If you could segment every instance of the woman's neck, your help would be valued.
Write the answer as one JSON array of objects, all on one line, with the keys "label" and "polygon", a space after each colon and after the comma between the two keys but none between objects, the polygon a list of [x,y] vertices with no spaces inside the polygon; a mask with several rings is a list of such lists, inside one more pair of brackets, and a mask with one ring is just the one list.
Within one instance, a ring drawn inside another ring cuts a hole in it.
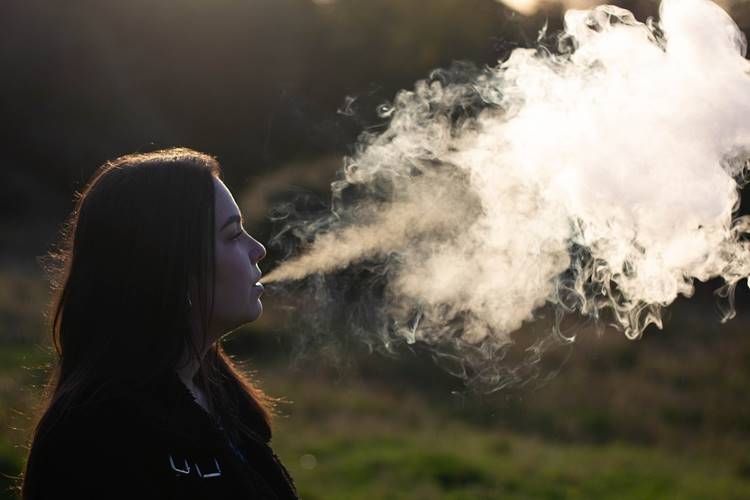
[{"label": "woman's neck", "polygon": [[200,362],[193,358],[190,362],[179,364],[177,369],[175,370],[179,378],[193,396],[195,400],[208,414],[213,415],[214,413],[209,402],[204,393],[195,383],[194,379],[200,367]]}]

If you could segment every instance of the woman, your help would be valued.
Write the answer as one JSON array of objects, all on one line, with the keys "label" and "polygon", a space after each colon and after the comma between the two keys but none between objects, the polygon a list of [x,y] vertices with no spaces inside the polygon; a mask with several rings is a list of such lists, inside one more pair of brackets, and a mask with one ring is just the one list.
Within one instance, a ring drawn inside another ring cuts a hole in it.
[{"label": "woman", "polygon": [[219,340],[224,334],[258,318],[262,312],[259,262],[265,255],[264,247],[243,230],[241,212],[220,177],[220,167],[213,157],[187,149],[172,149],[126,156],[101,166],[79,196],[63,235],[53,303],[50,318],[55,347],[59,358],[49,383],[45,406],[34,433],[22,487],[23,499],[70,498],[160,498],[191,499],[297,498],[291,478],[270,448],[270,400],[243,375],[223,351]]}]

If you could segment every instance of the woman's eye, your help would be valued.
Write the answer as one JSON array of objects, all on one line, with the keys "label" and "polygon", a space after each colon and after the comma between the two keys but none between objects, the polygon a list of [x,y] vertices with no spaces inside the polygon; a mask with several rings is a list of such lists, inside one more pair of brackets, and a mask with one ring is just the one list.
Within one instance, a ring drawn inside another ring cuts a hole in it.
[{"label": "woman's eye", "polygon": [[237,239],[242,235],[242,231],[239,232],[230,238],[233,240],[235,240]]}]

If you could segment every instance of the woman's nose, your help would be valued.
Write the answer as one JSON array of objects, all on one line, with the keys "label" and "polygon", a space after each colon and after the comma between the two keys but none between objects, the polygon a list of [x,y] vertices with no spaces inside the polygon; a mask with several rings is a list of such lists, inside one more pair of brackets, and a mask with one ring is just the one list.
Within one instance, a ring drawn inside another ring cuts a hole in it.
[{"label": "woman's nose", "polygon": [[252,243],[251,256],[251,260],[256,263],[265,258],[266,254],[266,248],[259,242],[253,238]]}]

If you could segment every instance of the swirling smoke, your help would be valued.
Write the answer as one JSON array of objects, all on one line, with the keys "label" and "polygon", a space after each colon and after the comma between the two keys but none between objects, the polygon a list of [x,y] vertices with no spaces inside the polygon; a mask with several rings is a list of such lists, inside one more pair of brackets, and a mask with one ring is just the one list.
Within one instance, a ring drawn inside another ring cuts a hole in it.
[{"label": "swirling smoke", "polygon": [[[605,318],[631,338],[638,338],[650,323],[661,328],[661,311],[680,295],[691,297],[695,281],[721,277],[726,284],[718,291],[730,301],[725,317],[731,317],[734,287],[750,273],[749,218],[736,216],[750,152],[750,65],[745,58],[746,39],[726,12],[707,0],[663,0],[658,22],[639,23],[629,11],[611,6],[566,12],[564,32],[534,49],[518,49],[494,68],[475,71],[460,67],[435,73],[409,91],[402,91],[380,113],[390,121],[383,132],[363,136],[356,154],[347,159],[339,180],[332,185],[333,204],[329,213],[313,220],[300,220],[286,212],[276,242],[295,240],[297,252],[266,277],[264,283],[304,280],[319,292],[323,287],[342,283],[325,277],[364,265],[381,286],[366,308],[338,304],[354,312],[369,310],[363,331],[387,345],[395,340],[425,343],[452,360],[456,373],[496,389],[518,381],[500,359],[514,332],[544,309],[596,319]],[[558,327],[549,336],[568,341]]]}]

